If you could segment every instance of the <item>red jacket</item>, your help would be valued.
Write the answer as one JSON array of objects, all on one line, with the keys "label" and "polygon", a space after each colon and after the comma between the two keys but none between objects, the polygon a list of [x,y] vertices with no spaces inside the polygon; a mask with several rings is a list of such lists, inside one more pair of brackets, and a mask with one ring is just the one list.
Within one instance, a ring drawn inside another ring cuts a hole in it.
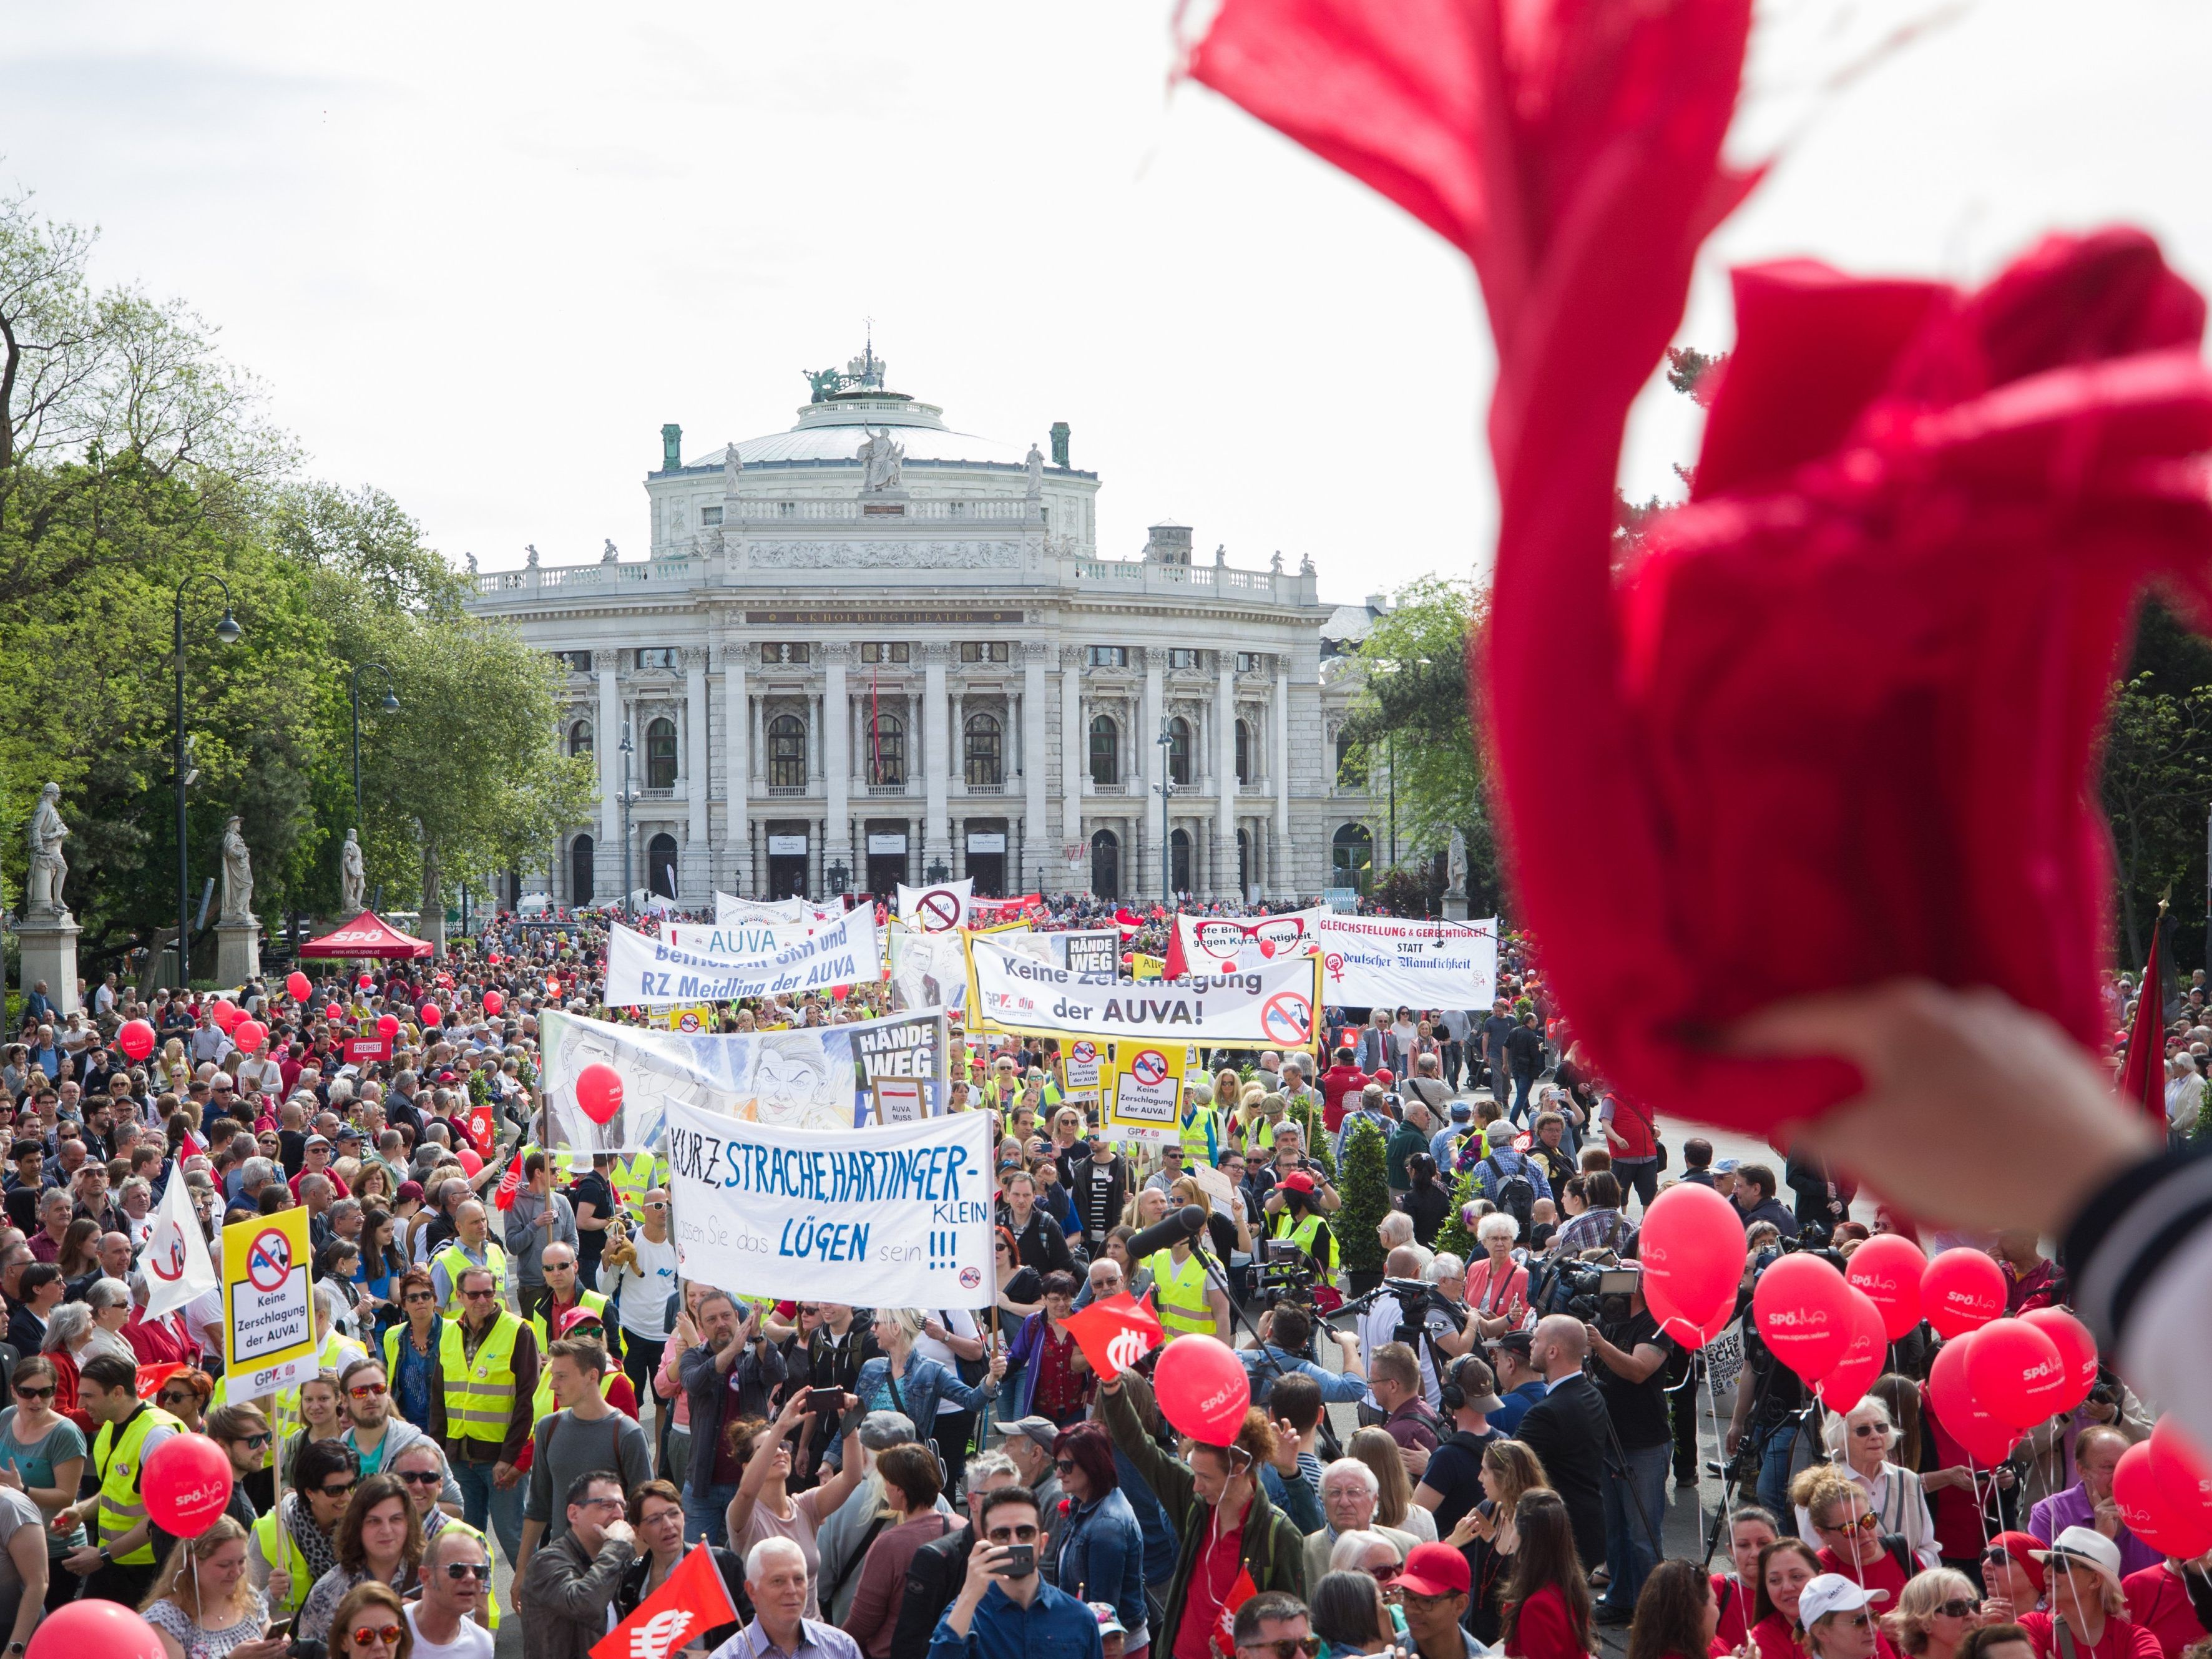
[{"label": "red jacket", "polygon": [[1563,1595],[1556,1585],[1547,1583],[1530,1595],[1519,1609],[1512,1639],[1504,1649],[1510,1659],[1589,1659],[1586,1650],[1572,1629]]},{"label": "red jacket", "polygon": [[[2070,1644],[2076,1659],[2164,1659],[2160,1644],[2154,1632],[2128,1620],[2107,1616],[2102,1635],[2094,1648],[2075,1634]],[[2033,1612],[2020,1615],[2016,1622],[2026,1630],[2039,1659],[2056,1659],[2060,1650],[2053,1632],[2054,1614],[2045,1612]]]},{"label": "red jacket", "polygon": [[1322,1074],[1319,1081],[1324,1101],[1323,1125],[1333,1134],[1340,1128],[1346,1109],[1344,1100],[1347,1093],[1356,1094],[1364,1088],[1369,1079],[1366,1074],[1355,1066],[1334,1064]]},{"label": "red jacket", "polygon": [[2131,1624],[2148,1631],[2156,1638],[2166,1659],[2178,1659],[2183,1650],[2208,1634],[2197,1618],[2188,1589],[2167,1561],[2128,1574],[2121,1582]]}]

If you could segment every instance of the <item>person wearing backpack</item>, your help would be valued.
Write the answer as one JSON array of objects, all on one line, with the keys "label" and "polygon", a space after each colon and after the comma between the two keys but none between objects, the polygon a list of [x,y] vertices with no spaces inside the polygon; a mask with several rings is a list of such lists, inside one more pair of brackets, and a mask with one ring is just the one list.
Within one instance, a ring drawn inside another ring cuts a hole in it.
[{"label": "person wearing backpack", "polygon": [[1542,1164],[1528,1153],[1517,1150],[1501,1137],[1492,1141],[1492,1149],[1474,1165],[1474,1195],[1489,1200],[1502,1212],[1511,1214],[1518,1224],[1520,1236],[1525,1239],[1532,1225],[1534,1206],[1538,1200],[1553,1198],[1553,1186]]}]

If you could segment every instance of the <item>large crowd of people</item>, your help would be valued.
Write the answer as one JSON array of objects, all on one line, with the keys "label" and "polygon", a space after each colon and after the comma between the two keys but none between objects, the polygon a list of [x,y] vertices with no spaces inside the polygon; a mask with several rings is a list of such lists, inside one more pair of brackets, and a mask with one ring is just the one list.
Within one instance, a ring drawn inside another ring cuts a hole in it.
[{"label": "large crowd of people", "polygon": [[[1993,1470],[1968,1462],[1924,1386],[1939,1346],[1925,1326],[1892,1345],[1884,1375],[1849,1412],[1826,1413],[1742,1318],[1765,1269],[1796,1249],[1848,1257],[1874,1233],[1909,1227],[1808,1150],[1730,1160],[1619,1099],[1561,1024],[1532,954],[1509,939],[1491,1008],[1329,1010],[1321,1052],[1212,1053],[1164,1145],[1115,1143],[1047,1040],[976,1032],[961,1045],[948,1108],[994,1115],[999,1195],[994,1306],[978,1312],[750,1298],[678,1274],[665,1166],[648,1151],[568,1162],[535,1146],[538,1014],[555,1006],[604,1018],[600,918],[501,916],[441,958],[318,981],[301,1000],[255,982],[227,1000],[270,1033],[245,1053],[216,998],[99,985],[65,1018],[36,991],[0,1064],[8,1405],[0,1413],[0,1623],[25,1642],[44,1611],[91,1596],[139,1607],[174,1659],[271,1659],[306,1651],[488,1656],[501,1619],[519,1619],[532,1659],[579,1659],[705,1544],[736,1617],[690,1634],[685,1650],[879,1659],[1052,1654],[1288,1659],[1316,1653],[1573,1659],[1618,1627],[1635,1659],[2183,1659],[2212,1626],[2212,1559],[2173,1561],[2129,1532],[2112,1495],[2115,1464],[2155,1416],[2115,1372]],[[273,1397],[234,1397],[223,1376],[220,1294],[152,1318],[144,1253],[158,1206],[180,1181],[211,1243],[226,1222],[299,1206],[313,1240],[319,1375]],[[1665,1334],[1643,1297],[1637,1258],[1643,1213],[1674,1182],[1706,1184],[1734,1204],[1745,1230],[1739,1324],[1719,1348],[1695,1354]],[[1243,1359],[1253,1404],[1227,1446],[1194,1443],[1170,1425],[1150,1381],[1164,1346],[1216,1336]],[[229,1511],[193,1539],[160,1534],[134,1485],[149,1455],[175,1434],[209,1436],[234,1474]],[[1166,1343],[1131,1370],[1098,1376],[1067,1325],[1076,1310],[1126,1291],[1152,1298]],[[887,1011],[881,985],[719,1008],[725,1031],[835,1023]],[[2067,1303],[2071,1286],[2032,1228],[1986,1236],[2016,1310]],[[1698,1501],[1701,1419],[1727,1462],[1709,1566],[1666,1546],[1668,1504]],[[2179,1135],[2194,1122],[2206,1036],[2197,997],[2176,1012],[2169,1091]],[[1346,1194],[1350,1142],[1371,1128],[1383,1146],[1381,1191]],[[1114,924],[1111,910],[1048,901],[1041,925]],[[129,1020],[153,1025],[157,1048],[134,1062],[117,1036]],[[361,1060],[347,1046],[397,1017],[388,1054]],[[1160,915],[1122,915],[1133,950],[1159,941]],[[1206,1214],[1195,1235],[1152,1231],[1188,1205]],[[1372,1244],[1339,1231],[1372,1197]]]}]

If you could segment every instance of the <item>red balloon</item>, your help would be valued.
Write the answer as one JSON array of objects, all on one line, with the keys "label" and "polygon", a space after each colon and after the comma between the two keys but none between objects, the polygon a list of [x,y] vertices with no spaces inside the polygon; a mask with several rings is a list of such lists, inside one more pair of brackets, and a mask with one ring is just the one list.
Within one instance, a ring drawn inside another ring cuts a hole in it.
[{"label": "red balloon", "polygon": [[1827,1374],[1841,1359],[1851,1339],[1850,1288],[1834,1266],[1814,1255],[1794,1254],[1782,1256],[1762,1273],[1753,1294],[1753,1310],[1756,1328],[1771,1352],[1809,1385]]},{"label": "red balloon", "polygon": [[2156,1452],[2151,1442],[2128,1446],[2113,1471],[2112,1494],[2124,1525],[2139,1538],[2166,1555],[2188,1560],[2212,1548],[2212,1516],[2206,1516],[2191,1490],[2170,1490],[2160,1480]]},{"label": "red balloon", "polygon": [[441,1011],[435,1004],[426,1002],[419,1006],[416,1012],[421,1024],[427,1028],[436,1026],[440,1022],[441,1016]]},{"label": "red balloon", "polygon": [[387,1013],[379,1017],[376,1026],[380,1036],[387,1042],[394,1040],[400,1028],[400,1023],[396,1016]]},{"label": "red balloon", "polygon": [[153,1051],[156,1043],[156,1034],[151,1024],[144,1019],[133,1019],[123,1024],[117,1033],[116,1042],[118,1048],[132,1061],[143,1061]]},{"label": "red balloon", "polygon": [[164,1659],[165,1651],[153,1626],[124,1603],[103,1600],[81,1600],[69,1602],[43,1615],[27,1646],[26,1659],[79,1659],[87,1653],[97,1653],[104,1659]]},{"label": "red balloon", "polygon": [[1881,1314],[1886,1340],[1893,1343],[1911,1332],[1922,1318],[1922,1281],[1928,1266],[1926,1255],[1914,1242],[1899,1234],[1881,1234],[1868,1238],[1850,1255],[1845,1275],[1850,1285],[1865,1293]]},{"label": "red balloon", "polygon": [[370,989],[374,982],[373,976],[364,973],[357,980],[357,988],[363,990]]},{"label": "red balloon", "polygon": [[2096,1381],[2099,1366],[2095,1340],[2078,1319],[2061,1308],[2042,1308],[2022,1314],[2021,1319],[2053,1340],[2069,1372],[2069,1384],[2054,1414],[2071,1412],[2087,1399]]},{"label": "red balloon", "polygon": [[613,1067],[603,1062],[596,1062],[584,1067],[577,1076],[575,1089],[579,1105],[594,1123],[603,1125],[610,1121],[621,1107],[623,1095],[623,1078]]},{"label": "red balloon", "polygon": [[2072,1376],[2055,1343],[2041,1331],[2020,1318],[1996,1318],[1976,1332],[1967,1361],[1967,1380],[1978,1401],[1996,1419],[2021,1429],[2029,1428],[2057,1413],[2059,1401],[2071,1385]]},{"label": "red balloon", "polygon": [[1177,1338],[1162,1352],[1153,1377],[1154,1394],[1162,1413],[1177,1431],[1204,1444],[1222,1448],[1235,1442],[1250,1404],[1250,1385],[1243,1364],[1228,1347],[1212,1337],[1192,1333]]},{"label": "red balloon", "polygon": [[467,1176],[472,1177],[482,1170],[482,1159],[472,1148],[465,1146],[457,1150],[456,1157]]},{"label": "red balloon", "polygon": [[340,1005],[335,1002],[326,1003],[323,1010],[324,1018],[329,1021],[335,1022],[342,1018],[343,1011]]},{"label": "red balloon", "polygon": [[1850,1338],[1842,1359],[1816,1384],[1816,1393],[1829,1410],[1846,1413],[1856,1405],[1885,1368],[1889,1343],[1881,1310],[1863,1291],[1850,1289]]},{"label": "red balloon", "polygon": [[1924,1316],[1942,1337],[1951,1338],[1978,1329],[2003,1314],[2008,1293],[2003,1274],[1993,1258],[1983,1251],[1965,1246],[1942,1251],[1929,1261],[1921,1281],[1921,1299]]},{"label": "red balloon", "polygon": [[243,1016],[241,1010],[228,999],[217,999],[211,1006],[212,1024],[228,1034]]},{"label": "red balloon", "polygon": [[242,1018],[233,1026],[230,1036],[240,1049],[248,1054],[257,1052],[266,1041],[269,1034],[267,1026],[256,1019]]},{"label": "red balloon", "polygon": [[1967,1372],[1967,1361],[1978,1334],[1967,1333],[1944,1342],[1931,1365],[1927,1388],[1929,1405],[1943,1426],[1975,1463],[1988,1468],[2002,1460],[2022,1437],[2022,1431],[1990,1414],[1976,1398]]},{"label": "red balloon", "polygon": [[179,1537],[198,1537],[225,1511],[232,1492],[233,1478],[228,1455],[205,1435],[178,1434],[167,1440],[145,1461],[141,1477],[142,1493],[149,1519],[162,1529]]},{"label": "red balloon", "polygon": [[2151,1452],[2151,1468],[2161,1494],[2185,1522],[2206,1528],[2207,1543],[2182,1556],[2187,1560],[2212,1548],[2212,1458],[2208,1458],[2197,1443],[2169,1415],[2160,1417],[2148,1443]]},{"label": "red balloon", "polygon": [[1663,1328],[1670,1319],[1692,1329],[1701,1329],[1723,1308],[1733,1309],[1744,1270],[1744,1232],[1735,1206],[1709,1187],[1685,1182],[1662,1191],[1647,1209],[1639,1236],[1644,1297]]},{"label": "red balloon", "polygon": [[312,992],[312,983],[303,971],[295,969],[287,976],[286,988],[289,995],[295,1002],[304,1002]]},{"label": "red balloon", "polygon": [[483,998],[483,1006],[488,1017],[498,1016],[505,1006],[503,994],[496,990],[487,990]]}]

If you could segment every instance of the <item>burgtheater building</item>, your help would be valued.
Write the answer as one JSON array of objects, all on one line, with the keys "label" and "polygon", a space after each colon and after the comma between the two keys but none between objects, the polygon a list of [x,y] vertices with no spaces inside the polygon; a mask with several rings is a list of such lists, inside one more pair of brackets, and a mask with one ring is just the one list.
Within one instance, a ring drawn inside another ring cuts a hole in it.
[{"label": "burgtheater building", "polygon": [[568,567],[540,563],[477,575],[476,613],[511,622],[567,668],[562,745],[592,762],[599,786],[595,818],[566,833],[544,887],[560,903],[614,900],[623,890],[627,832],[634,884],[704,908],[714,888],[750,896],[823,895],[973,876],[979,894],[1083,891],[1122,900],[1159,895],[1164,853],[1173,888],[1206,898],[1290,899],[1363,883],[1382,824],[1368,788],[1340,778],[1338,733],[1353,686],[1339,650],[1373,611],[1321,603],[1313,567],[1248,569],[1194,556],[1190,528],[1160,523],[1138,558],[1101,557],[1094,534],[1098,475],[1072,465],[1067,424],[1053,426],[1047,450],[956,431],[937,407],[894,390],[872,349],[845,369],[810,375],[815,395],[789,429],[684,458],[680,426],[663,427],[661,465],[645,477],[651,552]]}]

